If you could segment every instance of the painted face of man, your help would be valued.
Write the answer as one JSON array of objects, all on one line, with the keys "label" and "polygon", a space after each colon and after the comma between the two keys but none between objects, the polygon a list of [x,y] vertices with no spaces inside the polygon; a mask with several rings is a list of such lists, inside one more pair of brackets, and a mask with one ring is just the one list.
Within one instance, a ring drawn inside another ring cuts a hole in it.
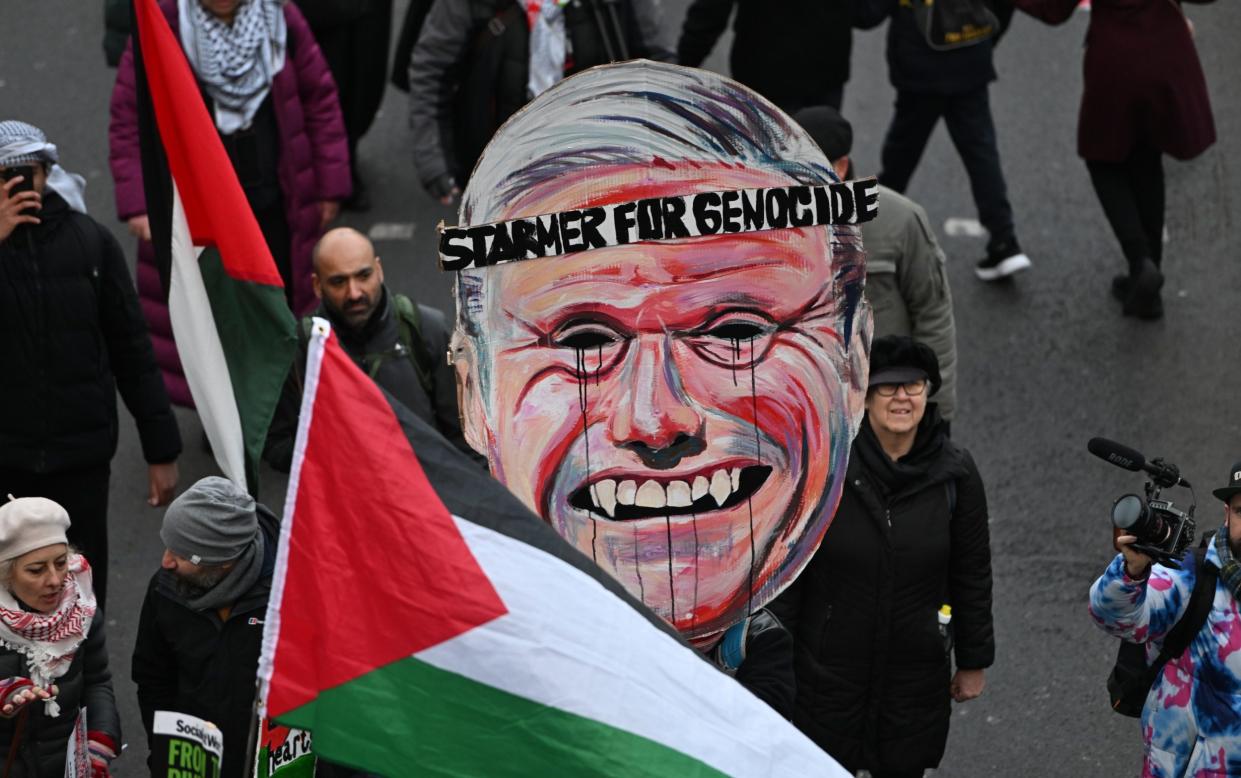
[{"label": "painted face of man", "polygon": [[[484,269],[478,353],[461,368],[467,414],[477,424],[470,435],[488,455],[495,475],[566,538],[690,638],[716,634],[777,593],[814,549],[835,510],[853,422],[859,417],[864,394],[847,376],[867,374],[856,319],[851,345],[824,229],[789,229],[631,245]],[[768,173],[732,169],[659,172],[644,169],[611,171],[617,200],[788,183]],[[579,205],[600,177],[564,179],[518,205],[525,213],[545,213]]]}]

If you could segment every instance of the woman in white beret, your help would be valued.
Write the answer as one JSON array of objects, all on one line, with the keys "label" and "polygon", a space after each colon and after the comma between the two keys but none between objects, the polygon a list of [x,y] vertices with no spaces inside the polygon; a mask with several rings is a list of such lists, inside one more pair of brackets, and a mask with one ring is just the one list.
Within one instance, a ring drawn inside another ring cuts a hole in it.
[{"label": "woman in white beret", "polygon": [[0,506],[0,758],[2,775],[12,778],[61,778],[66,772],[67,746],[82,713],[86,709],[86,742],[80,745],[79,754],[90,761],[92,778],[106,778],[122,737],[111,682],[102,615],[97,611],[89,563],[66,543],[69,515],[59,504],[42,497],[11,499]]}]

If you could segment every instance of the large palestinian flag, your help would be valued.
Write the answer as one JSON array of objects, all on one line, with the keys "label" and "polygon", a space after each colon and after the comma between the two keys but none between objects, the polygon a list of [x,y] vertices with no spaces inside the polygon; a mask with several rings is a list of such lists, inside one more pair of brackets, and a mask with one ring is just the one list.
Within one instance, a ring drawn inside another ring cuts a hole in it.
[{"label": "large palestinian flag", "polygon": [[389,399],[350,361],[323,320],[316,320],[308,355],[305,390],[260,665],[265,712],[283,724],[313,732],[313,750],[326,759],[387,776],[847,776],[845,772],[779,715],[697,654],[668,627],[426,424]]},{"label": "large palestinian flag", "polygon": [[160,264],[167,271],[169,316],[190,391],[222,472],[245,489],[256,490],[256,467],[281,388],[296,349],[295,320],[287,307],[282,280],[204,103],[194,75],[156,0],[134,0],[135,35],[134,48],[144,179],[153,242]]}]

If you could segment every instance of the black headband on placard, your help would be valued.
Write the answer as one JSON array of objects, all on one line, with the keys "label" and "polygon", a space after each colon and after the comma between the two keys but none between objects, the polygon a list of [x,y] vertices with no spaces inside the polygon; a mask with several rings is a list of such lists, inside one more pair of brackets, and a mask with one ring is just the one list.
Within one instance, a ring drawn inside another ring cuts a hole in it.
[{"label": "black headband on placard", "polygon": [[634,243],[802,227],[861,224],[874,218],[878,212],[878,182],[874,177],[819,186],[804,185],[709,192],[680,196],[656,197],[468,227],[440,227],[439,264],[443,271],[457,271]]}]

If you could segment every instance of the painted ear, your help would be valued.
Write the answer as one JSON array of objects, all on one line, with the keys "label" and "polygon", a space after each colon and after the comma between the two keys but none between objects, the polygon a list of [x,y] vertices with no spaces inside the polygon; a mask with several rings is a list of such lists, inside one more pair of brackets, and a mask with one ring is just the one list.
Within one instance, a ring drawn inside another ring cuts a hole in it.
[{"label": "painted ear", "polygon": [[490,460],[484,405],[477,379],[476,356],[468,340],[463,338],[464,343],[453,342],[452,358],[457,387],[457,400],[463,434],[468,445],[477,452]]},{"label": "painted ear", "polygon": [[848,404],[854,429],[856,430],[865,411],[865,403],[869,378],[869,354],[872,337],[872,312],[869,304],[864,298],[858,305],[855,313],[853,331],[846,356],[848,373],[846,379],[848,386]]}]

